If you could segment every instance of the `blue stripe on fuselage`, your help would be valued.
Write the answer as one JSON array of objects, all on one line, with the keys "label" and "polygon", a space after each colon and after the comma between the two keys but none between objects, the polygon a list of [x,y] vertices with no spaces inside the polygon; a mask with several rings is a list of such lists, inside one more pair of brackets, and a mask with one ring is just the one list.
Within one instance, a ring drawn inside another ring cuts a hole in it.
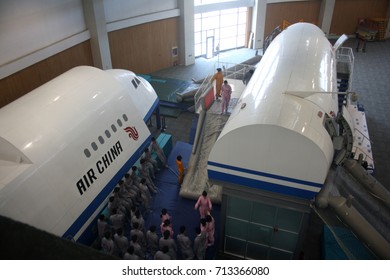
[{"label": "blue stripe on fuselage", "polygon": [[[318,192],[297,188],[292,186],[288,185],[289,182],[308,186],[318,188],[319,191],[323,185],[318,183],[301,180],[268,173],[237,167],[209,161],[207,165],[219,167],[227,170],[227,172],[223,172],[208,169],[208,174],[209,178],[227,182],[239,185],[242,185],[257,189],[260,189],[268,191],[302,198],[306,199],[310,199],[314,197]],[[228,170],[238,171],[243,173],[275,179],[285,181],[286,185],[279,184],[253,179],[242,176],[228,174]]]},{"label": "blue stripe on fuselage", "polygon": [[[107,184],[89,205],[82,213],[73,223],[69,228],[63,235],[64,238],[73,238],[102,204],[123,177],[138,160],[141,156],[145,149],[145,148],[149,146],[151,139],[151,134],[148,137],[137,150],[130,158],[120,169]],[[93,223],[91,223],[80,236],[77,241],[84,244],[90,245],[91,241]],[[144,118],[145,124],[150,117],[158,106],[160,100],[157,98],[147,113]]]},{"label": "blue stripe on fuselage", "polygon": [[156,99],[151,107],[151,108],[146,115],[145,114],[144,121],[145,123],[149,120],[153,113],[156,108],[158,107],[159,103],[159,98],[156,98]]},{"label": "blue stripe on fuselage", "polygon": [[[103,203],[117,185],[118,183],[140,157],[145,149],[149,145],[151,140],[150,134],[148,137],[130,158],[119,170],[108,183],[95,198],[81,214],[73,223],[68,230],[64,233],[63,237],[67,238],[75,236],[89,219]],[[89,239],[82,235],[89,235],[87,230],[76,240],[82,243],[89,243],[84,240],[82,239]]]}]

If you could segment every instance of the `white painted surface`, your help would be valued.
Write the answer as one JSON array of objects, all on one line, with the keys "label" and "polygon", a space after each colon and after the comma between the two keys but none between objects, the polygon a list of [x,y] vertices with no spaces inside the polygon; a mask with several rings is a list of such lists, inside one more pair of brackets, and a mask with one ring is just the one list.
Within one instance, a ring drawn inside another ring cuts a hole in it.
[{"label": "white painted surface", "polygon": [[[133,73],[123,70],[108,73],[93,67],[81,66],[72,69],[1,109],[0,116],[0,214],[61,236],[76,222],[76,228],[71,234],[76,240],[108,200],[108,195],[118,181],[110,182],[113,177],[118,176],[118,172],[134,155],[137,160],[151,135],[143,119],[144,111],[153,110],[152,106],[157,99],[155,93],[141,83],[138,88],[143,93],[147,92],[150,97],[136,104],[131,96],[137,89],[127,87],[115,77],[123,74],[127,78],[134,77]],[[91,184],[81,191],[78,184],[88,172],[93,172],[95,178]],[[105,155],[114,147],[118,147],[118,142],[122,150],[114,159],[104,160]],[[138,133],[138,139],[129,137],[126,127],[134,127]],[[85,155],[85,148],[91,152],[89,157]],[[96,143],[97,151],[92,148],[92,142]],[[85,221],[76,220],[82,216],[86,217]],[[105,142],[99,142],[100,136]],[[105,132],[110,131],[110,138]],[[111,129],[114,124],[117,130]],[[120,179],[125,174],[120,173]],[[105,191],[108,194],[102,197]],[[141,112],[139,105],[143,106]]]},{"label": "white painted surface", "polygon": [[[276,37],[267,50],[214,146],[209,157],[209,161],[297,180],[301,180],[321,185],[325,179],[333,158],[333,146],[331,138],[323,126],[324,116],[333,112],[337,112],[337,95],[323,92],[337,92],[335,61],[332,47],[320,29],[312,24],[300,23],[293,25]],[[215,166],[209,166],[213,171]]]}]

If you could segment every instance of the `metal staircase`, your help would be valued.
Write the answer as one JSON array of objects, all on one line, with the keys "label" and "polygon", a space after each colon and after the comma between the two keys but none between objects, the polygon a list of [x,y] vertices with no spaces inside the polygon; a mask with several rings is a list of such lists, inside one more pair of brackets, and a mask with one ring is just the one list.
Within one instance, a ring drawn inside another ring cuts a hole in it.
[{"label": "metal staircase", "polygon": [[342,47],[337,50],[336,55],[337,63],[336,67],[337,75],[338,98],[338,102],[339,112],[337,120],[340,129],[339,134],[343,139],[343,149],[339,151],[334,161],[338,165],[342,164],[345,160],[351,157],[352,153],[353,144],[354,138],[354,132],[349,119],[349,115],[346,109],[347,106],[350,105],[350,97],[348,93],[350,93],[352,80],[354,61],[353,50],[349,48]]}]

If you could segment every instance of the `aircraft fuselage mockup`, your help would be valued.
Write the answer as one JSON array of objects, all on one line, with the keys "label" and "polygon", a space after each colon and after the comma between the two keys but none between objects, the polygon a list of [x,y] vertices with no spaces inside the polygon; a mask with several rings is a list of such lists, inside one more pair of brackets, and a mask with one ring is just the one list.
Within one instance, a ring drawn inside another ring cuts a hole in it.
[{"label": "aircraft fuselage mockup", "polygon": [[145,147],[149,145],[151,135],[146,123],[158,106],[158,97],[149,82],[127,70],[102,70],[87,66],[80,66],[70,70],[4,107],[0,109],[0,215],[25,223],[58,236],[70,238],[83,243],[91,242],[91,227],[97,216],[106,205],[109,195],[122,177],[140,157]]}]

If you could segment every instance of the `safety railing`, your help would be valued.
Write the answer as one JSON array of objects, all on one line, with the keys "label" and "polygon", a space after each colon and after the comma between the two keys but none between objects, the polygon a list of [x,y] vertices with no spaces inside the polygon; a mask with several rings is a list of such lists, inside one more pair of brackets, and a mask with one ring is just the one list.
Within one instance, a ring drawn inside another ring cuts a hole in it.
[{"label": "safety railing", "polygon": [[337,51],[336,56],[337,62],[340,63],[344,63],[347,65],[349,74],[349,78],[347,92],[351,91],[352,81],[353,77],[354,61],[354,55],[352,49],[353,48],[345,47],[340,47]]},{"label": "safety railing", "polygon": [[[222,68],[222,71],[225,78],[242,80],[247,72],[255,69],[255,65],[245,64],[238,64],[226,62],[217,62],[214,68],[216,69],[217,67]],[[214,97],[214,92],[211,93],[213,86],[210,82],[212,78],[213,74],[211,74],[204,79],[201,84],[194,96],[195,112],[199,113],[200,108],[207,108],[208,110],[210,100],[210,96],[212,93]],[[204,104],[205,101],[208,104]]]}]

